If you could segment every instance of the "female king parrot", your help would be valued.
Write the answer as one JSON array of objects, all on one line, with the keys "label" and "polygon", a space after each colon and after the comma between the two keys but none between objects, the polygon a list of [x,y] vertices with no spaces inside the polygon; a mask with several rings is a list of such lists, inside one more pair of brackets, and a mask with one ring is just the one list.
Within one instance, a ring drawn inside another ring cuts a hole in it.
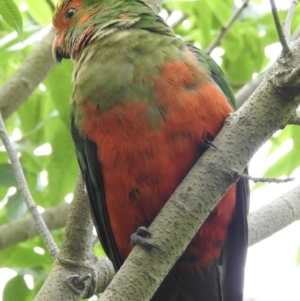
[{"label": "female king parrot", "polygon": [[[71,97],[71,131],[79,164],[86,186],[93,218],[99,238],[106,253],[117,271],[132,249],[130,237],[141,226],[148,227],[170,196],[203,152],[203,141],[212,141],[222,127],[225,119],[235,106],[234,96],[221,70],[211,58],[175,35],[171,28],[141,0],[62,0],[54,14],[53,23],[56,35],[53,45],[53,54],[57,62],[70,58],[74,61],[73,90]],[[247,214],[248,186],[246,180],[241,180],[231,187],[201,227],[183,254],[169,273],[150,301],[242,301],[244,269],[247,246]]]}]

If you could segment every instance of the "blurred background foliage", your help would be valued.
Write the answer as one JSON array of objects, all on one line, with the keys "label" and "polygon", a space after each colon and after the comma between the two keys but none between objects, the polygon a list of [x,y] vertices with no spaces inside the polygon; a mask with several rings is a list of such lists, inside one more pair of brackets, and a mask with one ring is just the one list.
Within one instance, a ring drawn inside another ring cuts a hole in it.
[{"label": "blurred background foliage", "polygon": [[[61,67],[54,67],[47,77],[24,104],[6,122],[7,129],[18,152],[32,194],[41,211],[72,199],[72,193],[78,170],[68,125],[69,103],[69,96],[71,92],[71,82],[72,62],[64,60]],[[234,24],[219,46],[211,54],[221,66],[235,92],[254,79],[267,68],[278,46],[278,39],[271,14],[268,9],[264,9],[264,0],[252,0]],[[47,0],[0,0],[0,86],[17,69],[34,47],[35,42],[41,40],[51,29],[51,18],[56,5],[55,1]],[[242,1],[237,0],[210,0],[180,1],[166,0],[160,13],[183,39],[200,47],[204,50],[214,41],[222,28],[233,15]],[[39,236],[0,251],[0,268],[9,268],[16,272],[15,277],[8,281],[4,289],[3,301],[12,301],[17,294],[25,301],[33,299],[52,267],[52,260]],[[0,225],[10,223],[29,214],[15,187],[15,181],[7,155],[0,143]],[[271,146],[265,158],[277,152],[280,147],[288,142],[290,146],[271,167],[264,171],[266,176],[279,177],[283,175],[289,176],[300,164],[299,148],[300,144],[300,127],[289,126],[270,139]],[[56,243],[60,245],[64,230],[60,229],[52,232]],[[293,32],[300,23],[299,5],[293,21]],[[282,10],[280,14],[281,20],[285,17],[286,11]],[[15,13],[6,15],[8,10],[12,7]]]}]

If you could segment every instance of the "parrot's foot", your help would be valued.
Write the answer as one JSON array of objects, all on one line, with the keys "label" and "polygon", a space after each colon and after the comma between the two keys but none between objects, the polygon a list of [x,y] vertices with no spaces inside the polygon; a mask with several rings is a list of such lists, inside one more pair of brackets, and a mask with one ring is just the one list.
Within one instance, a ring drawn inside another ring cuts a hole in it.
[{"label": "parrot's foot", "polygon": [[139,245],[149,250],[154,249],[158,250],[159,252],[163,252],[163,250],[156,244],[150,241],[147,237],[151,237],[151,232],[146,227],[142,226],[138,228],[137,231],[132,234],[131,233],[130,239],[132,246]]},{"label": "parrot's foot", "polygon": [[214,143],[206,139],[205,139],[201,141],[201,147],[206,151],[209,147],[213,147],[215,149],[219,149],[213,144]]}]

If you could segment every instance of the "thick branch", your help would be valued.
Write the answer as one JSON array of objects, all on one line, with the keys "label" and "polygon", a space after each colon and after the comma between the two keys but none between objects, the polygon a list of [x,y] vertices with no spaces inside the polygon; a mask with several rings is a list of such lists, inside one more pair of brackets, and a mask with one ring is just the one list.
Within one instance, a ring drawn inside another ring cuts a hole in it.
[{"label": "thick branch", "polygon": [[[26,217],[11,223],[2,225],[0,227],[0,250],[11,246],[31,238],[38,234],[38,230],[35,222],[31,216],[30,217]],[[62,205],[56,206],[45,211],[41,215],[45,222],[48,229],[52,230],[61,228],[65,226],[67,217],[67,213],[70,206],[69,204],[64,204]]]},{"label": "thick branch", "polygon": [[299,114],[295,111],[293,115],[291,117],[289,121],[290,126],[291,125],[295,125],[300,126],[300,116],[297,115]]},{"label": "thick branch", "polygon": [[246,84],[237,92],[235,96],[236,98],[237,108],[241,107],[244,103],[251,95],[257,88],[262,81],[265,75],[263,74],[256,78],[252,81],[251,82]]},{"label": "thick branch", "polygon": [[[102,292],[111,280],[114,274],[113,266],[107,258],[98,258],[93,255],[93,223],[90,215],[89,206],[86,194],[84,191],[81,176],[77,179],[76,187],[74,191],[74,197],[69,211],[68,216],[65,234],[60,252],[55,262],[50,275],[34,300],[35,301],[51,301],[55,300],[68,301],[82,300],[80,299],[90,297],[95,292]],[[87,278],[82,284],[77,283],[81,277]]]},{"label": "thick branch", "polygon": [[282,196],[274,201],[270,204],[263,207],[258,210],[251,213],[248,218],[249,226],[249,246],[250,246],[270,236],[284,228],[293,222],[300,219],[300,184],[298,186],[286,193]]},{"label": "thick branch", "polygon": [[34,49],[28,56],[16,72],[9,78],[5,82],[0,89],[0,110],[4,119],[10,116],[32,93],[39,83],[43,80],[54,65],[54,61],[51,53],[52,43],[54,36],[54,32],[51,31],[43,40],[38,43]]},{"label": "thick branch", "polygon": [[93,228],[93,223],[90,214],[87,196],[84,190],[81,175],[78,176],[76,187],[74,191],[74,198],[72,202],[72,205],[69,211],[66,225],[65,236],[63,240],[59,258],[71,258],[72,261],[79,263],[83,260],[84,261],[88,258],[93,254],[92,247],[93,249],[93,234],[92,236]]}]

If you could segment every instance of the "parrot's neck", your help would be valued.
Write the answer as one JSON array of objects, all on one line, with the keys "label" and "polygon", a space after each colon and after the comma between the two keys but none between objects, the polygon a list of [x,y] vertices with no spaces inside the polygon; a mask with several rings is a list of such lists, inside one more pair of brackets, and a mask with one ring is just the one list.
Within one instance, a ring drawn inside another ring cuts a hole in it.
[{"label": "parrot's neck", "polygon": [[140,29],[118,31],[111,34],[98,40],[94,40],[87,45],[83,50],[81,56],[75,62],[73,74],[74,89],[71,98],[71,102],[78,104],[86,100],[105,111],[110,107],[116,103],[138,102],[142,100],[150,103],[154,103],[156,98],[155,92],[153,88],[155,79],[159,77],[160,71],[163,65],[167,62],[171,62],[181,59],[185,59],[185,51],[186,47],[183,41],[173,36],[166,36]]},{"label": "parrot's neck", "polygon": [[83,23],[77,31],[70,31],[68,38],[70,42],[69,46],[71,57],[75,62],[79,60],[85,48],[91,43],[98,42],[104,45],[108,43],[114,43],[124,39],[124,37],[128,37],[129,33],[133,33],[137,30],[143,30],[146,34],[146,32],[169,37],[175,37],[175,35],[171,28],[166,24],[162,18],[158,16],[150,9],[144,5],[142,7],[143,11],[141,11],[141,7],[139,7],[140,11],[135,14],[134,11],[126,10],[120,14],[120,13],[115,17],[111,18],[109,13],[112,11],[107,11],[105,16],[101,14],[94,14],[87,22]]}]

